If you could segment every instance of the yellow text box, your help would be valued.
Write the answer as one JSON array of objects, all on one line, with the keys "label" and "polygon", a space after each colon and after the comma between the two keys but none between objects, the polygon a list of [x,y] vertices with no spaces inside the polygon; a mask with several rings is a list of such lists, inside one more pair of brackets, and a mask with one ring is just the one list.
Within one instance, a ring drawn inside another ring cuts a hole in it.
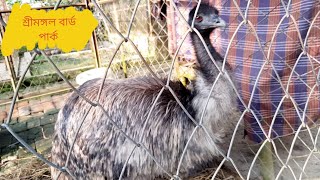
[{"label": "yellow text box", "polygon": [[21,7],[20,4],[15,4],[12,8],[12,12],[10,15],[2,43],[2,54],[5,56],[11,55],[14,49],[18,49],[25,45],[28,50],[32,50],[37,42],[38,42],[39,49],[52,48],[57,47],[66,52],[70,52],[72,49],[79,50],[83,49],[90,37],[92,32],[97,26],[98,22],[89,10],[77,11],[74,7],[69,7],[64,10],[52,10],[47,12],[43,10],[32,10],[30,4],[23,4]]}]

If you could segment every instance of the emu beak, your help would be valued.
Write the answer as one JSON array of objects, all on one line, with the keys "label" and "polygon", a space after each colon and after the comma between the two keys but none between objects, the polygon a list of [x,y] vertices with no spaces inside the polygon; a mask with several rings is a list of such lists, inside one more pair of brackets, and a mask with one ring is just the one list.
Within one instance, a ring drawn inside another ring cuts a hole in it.
[{"label": "emu beak", "polygon": [[212,19],[212,21],[213,25],[212,23],[212,27],[225,27],[226,26],[226,22],[220,17],[219,16]]},{"label": "emu beak", "polygon": [[217,15],[212,15],[209,17],[204,19],[201,23],[198,28],[203,30],[207,29],[216,28],[222,28],[226,26],[226,22],[221,18]]}]

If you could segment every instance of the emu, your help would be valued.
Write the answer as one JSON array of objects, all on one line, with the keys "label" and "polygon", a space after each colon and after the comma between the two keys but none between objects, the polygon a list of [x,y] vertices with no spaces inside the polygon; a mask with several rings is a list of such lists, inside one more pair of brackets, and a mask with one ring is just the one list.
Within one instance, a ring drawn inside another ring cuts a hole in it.
[{"label": "emu", "polygon": [[[135,145],[128,139],[109,121],[108,116],[118,124],[127,135],[139,143],[139,137],[144,136],[140,142],[148,149],[151,154],[168,173],[175,174],[184,149],[196,125],[183,110],[168,89],[164,89],[151,114],[149,121],[146,121],[150,108],[155,102],[157,96],[163,87],[154,77],[140,77],[131,79],[117,80],[106,80],[102,92],[100,102],[106,112],[98,107],[93,107],[84,121],[74,144],[67,167],[76,179],[118,179],[125,163]],[[179,177],[184,178],[204,167],[219,156],[219,145],[223,131],[223,126],[231,121],[230,116],[236,103],[236,95],[225,74],[223,74],[217,81],[211,94],[202,123],[212,138],[208,138],[203,128],[198,128],[190,142],[183,158],[182,165],[179,172]],[[198,35],[193,31],[191,37],[195,50],[198,63],[196,70],[196,77],[191,84],[192,88],[186,88],[179,82],[171,81],[170,86],[186,109],[195,120],[199,122],[212,86],[219,72],[207,53]],[[78,127],[91,105],[74,92],[67,100],[64,107],[60,110],[56,124],[53,138],[52,161],[60,166],[64,166],[67,159],[67,154],[72,144]],[[141,147],[137,147],[128,161],[122,179],[154,179],[160,177],[168,178],[168,176]],[[217,9],[206,4],[201,4],[195,19],[194,27],[200,32],[219,68],[223,66],[223,58],[219,55],[211,44],[209,36],[214,29],[225,26],[225,22],[219,17]],[[98,93],[102,79],[93,79],[79,87],[79,91],[89,99],[94,101]],[[195,12],[195,7],[190,11],[188,23],[191,25]],[[59,179],[71,179],[71,176],[64,172],[59,176]],[[52,168],[52,177],[56,177],[59,172],[57,169]]]}]

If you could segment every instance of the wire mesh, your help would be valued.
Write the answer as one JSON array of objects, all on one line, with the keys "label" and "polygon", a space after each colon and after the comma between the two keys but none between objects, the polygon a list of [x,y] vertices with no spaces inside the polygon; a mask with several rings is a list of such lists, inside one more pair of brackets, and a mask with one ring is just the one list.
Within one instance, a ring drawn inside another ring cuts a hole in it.
[{"label": "wire mesh", "polygon": [[[225,74],[225,64],[228,60],[234,71],[238,71],[247,63],[258,68],[259,72],[252,77],[240,79],[236,77],[235,81],[249,80],[250,88],[248,94],[228,77],[228,81],[238,96],[240,107],[240,112],[235,112],[234,122],[230,122],[226,131],[225,143],[221,145],[225,152],[218,152],[223,158],[219,165],[211,173],[211,179],[215,179],[224,164],[232,168],[241,179],[255,179],[265,175],[272,179],[298,179],[319,178],[320,174],[316,171],[319,164],[318,139],[320,131],[316,121],[318,117],[318,109],[315,113],[313,109],[319,101],[318,79],[319,71],[319,35],[319,11],[314,14],[313,18],[307,19],[297,15],[292,10],[297,3],[293,1],[278,1],[270,12],[258,7],[256,3],[249,1],[226,0],[212,3],[220,9],[223,18],[229,16],[231,22],[227,28],[214,34],[211,40],[221,54],[224,54],[224,64],[211,87],[211,93],[217,82]],[[93,11],[99,22],[99,26],[96,30],[99,48],[99,56],[103,59],[102,66],[108,67],[104,80],[110,72],[115,74],[117,78],[124,78],[145,75],[153,76],[163,87],[156,98],[145,121],[149,122],[151,113],[157,106],[157,102],[165,89],[170,91],[178,103],[195,125],[193,133],[201,129],[206,132],[206,127],[202,124],[205,108],[200,119],[195,119],[181,103],[169,83],[175,64],[180,56],[192,62],[194,53],[190,47],[183,45],[190,41],[188,36],[191,31],[199,34],[198,30],[187,24],[186,18],[190,8],[202,2],[200,1],[193,3],[189,1],[159,1],[151,3],[147,0],[108,2],[103,5],[97,4],[96,0],[91,0],[94,6]],[[79,92],[64,72],[68,69],[68,64],[74,62],[71,68],[77,68],[77,61],[56,59],[45,51],[41,51],[41,56],[37,50],[30,57],[26,64],[24,70],[20,72],[17,88],[13,94],[13,89],[3,84],[1,89],[8,89],[9,94],[13,95],[8,117],[1,127],[7,130],[27,149],[47,164],[76,179],[73,172],[68,169],[70,158],[78,133],[92,108],[100,108],[107,116],[108,114],[100,100],[104,85],[102,83],[94,101]],[[53,74],[67,85],[81,98],[91,105],[80,122],[67,155],[65,165],[61,167],[51,162],[38,153],[19,136],[14,131],[9,124],[13,117],[16,100],[31,70],[41,74]],[[142,136],[138,141],[127,134],[125,130],[109,117],[110,122],[133,146],[126,161],[121,168],[119,178],[123,176],[134,151],[141,149],[145,150],[145,155],[153,159],[156,165],[160,167],[165,175],[173,179],[178,179],[183,157],[188,147],[187,143],[180,160],[176,172],[170,172],[161,165],[161,159],[154,157],[152,151],[141,142]],[[283,92],[280,103],[268,105],[275,110],[274,114],[263,113],[259,114],[256,104],[258,98],[277,92],[264,89],[260,89],[260,85],[267,76],[280,86],[277,90]],[[265,20],[273,13],[279,13],[285,12],[281,19],[274,20],[276,25],[270,35],[270,41],[266,42],[261,36],[259,26]],[[274,49],[284,45],[275,40],[280,37],[285,37],[288,41],[292,41],[294,45],[286,47],[300,49],[296,60],[288,63],[284,60],[293,54],[278,55]],[[298,82],[305,85],[306,97],[302,100],[297,100],[292,85]],[[243,129],[252,133],[257,133],[260,139],[258,144],[242,139]],[[278,134],[275,129],[276,119],[282,117],[286,123],[287,128],[284,133]],[[278,69],[278,63],[272,60],[277,57],[290,72],[284,81]],[[246,48],[245,59],[239,61],[235,49],[240,48]],[[233,5],[233,15],[223,13],[229,3]],[[308,71],[304,74],[300,73],[299,67],[305,67],[304,62],[309,62]],[[308,23],[309,28],[301,32],[299,26],[304,23]],[[264,14],[264,19],[253,18],[252,13]],[[262,62],[251,62],[256,56],[261,56]],[[43,61],[47,63],[46,68],[35,66]],[[271,156],[272,166],[265,159],[264,155]],[[242,44],[244,39],[255,43],[255,45]],[[226,35],[230,41],[226,42],[218,40]],[[283,112],[282,106],[292,106],[287,112]],[[313,1],[313,6],[319,8],[319,2]],[[167,32],[168,25],[173,28],[174,32]],[[283,23],[289,21],[290,26],[282,27]],[[251,122],[245,121],[248,116],[255,121]],[[167,83],[163,82],[159,77],[166,77]],[[76,58],[74,54],[65,55],[70,58]],[[296,121],[291,127],[293,115]],[[92,61],[87,66],[93,67]],[[187,141],[193,139],[192,134]],[[164,12],[163,7],[170,11]],[[292,31],[297,34],[292,36]],[[50,72],[39,72],[45,70]]]},{"label": "wire mesh", "polygon": [[[152,70],[157,74],[161,76],[168,72],[171,63],[170,60],[171,58],[168,53],[167,45],[168,41],[166,23],[165,19],[161,19],[155,16],[151,11],[152,7],[146,3],[149,1],[142,1],[136,9],[134,8],[135,4],[135,1],[119,1],[115,2],[111,2],[101,5],[101,9],[105,12],[119,32],[126,34],[130,25],[130,39],[136,44],[139,51],[143,56]],[[118,78],[139,76],[148,74],[148,70],[142,62],[132,46],[125,43],[120,46],[120,52],[116,54],[111,67],[112,72],[116,74]],[[100,14],[94,7],[93,10],[96,14],[96,16],[100,21],[98,28],[96,30],[100,49],[99,54],[102,60],[103,66],[107,66],[110,61],[110,58],[117,47],[117,43],[121,41],[121,36],[118,36],[116,32]],[[122,14],[131,14],[136,10],[135,18],[131,22],[131,16],[122,16]],[[162,5],[156,6],[156,8],[160,8],[166,4],[164,2]]]}]

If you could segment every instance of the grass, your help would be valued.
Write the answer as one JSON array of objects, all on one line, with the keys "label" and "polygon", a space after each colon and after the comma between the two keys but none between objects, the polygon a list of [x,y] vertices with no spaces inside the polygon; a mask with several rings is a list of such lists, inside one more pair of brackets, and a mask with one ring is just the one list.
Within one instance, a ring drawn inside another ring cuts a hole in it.
[{"label": "grass", "polygon": [[[70,58],[66,59],[62,59],[57,57],[53,57],[52,59],[54,63],[59,69],[61,71],[63,71],[71,69],[79,68],[83,67],[92,66],[94,65],[94,61],[91,59],[84,58],[82,59],[74,59]],[[44,59],[39,59],[30,67],[30,71],[31,75],[36,76],[47,74],[56,73],[55,69],[53,68],[51,64]]]},{"label": "grass", "polygon": [[[26,180],[30,179],[35,180],[47,180],[51,179],[50,176],[50,167],[35,157],[34,156],[30,156],[30,157],[9,160],[0,164],[0,166],[2,170],[0,173],[0,180],[15,179]],[[48,158],[48,155],[46,155],[46,158]]]},{"label": "grass", "polygon": [[[25,158],[9,160],[1,164],[1,169],[5,169],[0,172],[0,180],[14,179],[33,180],[47,180],[51,179],[50,172],[50,167],[43,162],[38,159],[34,156],[30,156]],[[215,172],[215,168],[209,168],[200,172],[196,175],[186,179],[191,180],[210,180]],[[214,180],[236,180],[240,179],[236,174],[227,169],[221,169],[218,173]],[[44,157],[50,160],[50,156],[47,154],[45,154]]]}]

